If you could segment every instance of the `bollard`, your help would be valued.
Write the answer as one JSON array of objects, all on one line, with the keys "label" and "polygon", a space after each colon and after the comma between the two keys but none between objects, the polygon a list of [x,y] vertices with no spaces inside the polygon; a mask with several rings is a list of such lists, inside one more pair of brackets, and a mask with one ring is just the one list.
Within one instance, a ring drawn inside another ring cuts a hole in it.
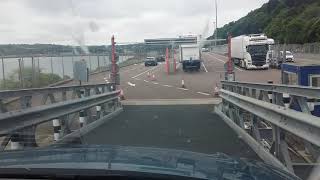
[{"label": "bollard", "polygon": [[185,83],[183,79],[181,82],[181,87],[184,88],[185,88]]},{"label": "bollard", "polygon": [[86,115],[85,110],[84,112],[83,110],[79,112],[79,118],[80,126],[81,128],[85,126],[87,123]]},{"label": "bollard", "polygon": [[61,127],[60,120],[58,119],[53,119],[52,123],[53,121],[54,135],[54,141],[58,141],[60,139],[60,135]]},{"label": "bollard", "polygon": [[12,150],[16,150],[23,149],[23,147],[21,143],[21,138],[19,134],[13,134],[11,137],[11,148]]},{"label": "bollard", "polygon": [[290,95],[285,93],[283,95],[283,101],[286,108],[289,108],[290,104]]},{"label": "bollard", "polygon": [[100,119],[101,115],[101,106],[96,106],[96,111],[97,119]]},{"label": "bollard", "polygon": [[[273,95],[272,91],[268,91],[268,95],[270,103],[272,103],[273,99]],[[268,84],[273,84],[273,81],[268,81]]]},{"label": "bollard", "polygon": [[156,81],[156,78],[154,73],[152,76],[152,80],[151,78],[152,81]]},{"label": "bollard", "polygon": [[122,89],[120,91],[120,96],[119,94],[120,100],[125,100],[124,93]]},{"label": "bollard", "polygon": [[148,72],[147,75],[148,78],[150,78],[150,72]]},{"label": "bollard", "polygon": [[219,89],[217,85],[216,85],[214,89],[214,96],[217,97],[219,96]]}]

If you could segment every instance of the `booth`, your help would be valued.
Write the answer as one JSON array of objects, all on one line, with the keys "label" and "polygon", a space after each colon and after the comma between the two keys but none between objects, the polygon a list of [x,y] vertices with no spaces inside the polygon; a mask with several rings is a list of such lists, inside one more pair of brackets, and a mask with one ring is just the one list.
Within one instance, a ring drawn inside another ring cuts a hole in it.
[{"label": "booth", "polygon": [[[282,77],[281,75],[282,80],[282,84],[292,85],[296,85],[314,87],[320,87],[320,64],[298,63],[286,63],[282,64]],[[320,117],[320,100],[319,102],[320,96],[319,99],[308,99],[308,105],[310,109],[312,114]],[[292,108],[297,109],[297,106]]]}]

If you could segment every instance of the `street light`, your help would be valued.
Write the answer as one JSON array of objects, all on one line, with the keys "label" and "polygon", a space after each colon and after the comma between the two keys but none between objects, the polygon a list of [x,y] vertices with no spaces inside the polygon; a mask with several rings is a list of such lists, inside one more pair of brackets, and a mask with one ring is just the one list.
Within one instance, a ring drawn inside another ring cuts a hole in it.
[{"label": "street light", "polygon": [[218,11],[217,4],[217,0],[215,0],[215,10],[216,14],[215,29],[216,33],[215,34],[215,47],[217,44],[217,34],[218,30],[217,32],[218,18]]}]

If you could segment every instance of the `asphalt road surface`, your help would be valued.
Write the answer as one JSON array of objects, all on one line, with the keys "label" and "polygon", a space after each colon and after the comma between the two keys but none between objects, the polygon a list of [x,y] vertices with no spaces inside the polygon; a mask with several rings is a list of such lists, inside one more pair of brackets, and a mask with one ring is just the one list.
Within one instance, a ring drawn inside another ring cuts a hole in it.
[{"label": "asphalt road surface", "polygon": [[217,152],[221,152],[236,157],[240,157],[252,159],[258,159],[254,152],[245,144],[240,140],[237,136],[216,114],[212,113],[213,109],[213,105],[198,105],[178,106],[173,105],[169,106],[124,106],[124,112],[110,121],[99,127],[82,138],[82,143],[87,144],[106,144],[130,146],[167,148],[174,149],[185,150],[210,154]]},{"label": "asphalt road surface", "polygon": [[[177,66],[178,68],[176,73],[168,75],[165,69],[165,64],[163,63],[157,66],[145,67],[144,64],[137,64],[120,69],[121,88],[123,89],[126,100],[127,99],[170,99],[211,98],[214,93],[214,89],[216,86],[220,87],[220,80],[224,78],[224,64],[227,60],[226,56],[210,53],[203,53],[203,63],[199,72],[183,72],[179,63]],[[236,80],[242,81],[266,83],[268,80],[272,80],[276,83],[280,83],[280,71],[275,69],[263,70],[254,70],[248,71],[237,67],[235,70],[236,74]],[[90,77],[91,83],[99,83],[104,82],[104,78],[108,77],[107,73],[101,73]],[[182,88],[182,79],[186,87]]]}]

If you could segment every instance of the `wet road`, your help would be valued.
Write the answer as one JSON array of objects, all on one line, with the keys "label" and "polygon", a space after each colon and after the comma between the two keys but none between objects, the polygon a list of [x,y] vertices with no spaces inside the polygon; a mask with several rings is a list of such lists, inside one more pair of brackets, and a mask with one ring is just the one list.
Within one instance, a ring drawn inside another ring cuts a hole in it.
[{"label": "wet road", "polygon": [[124,112],[115,118],[86,135],[82,140],[84,144],[106,144],[132,146],[165,148],[174,149],[185,150],[210,154],[217,152],[222,152],[231,156],[248,158],[253,159],[257,159],[255,153],[237,137],[237,136],[216,114],[212,113],[213,109],[213,105],[191,105],[185,106],[172,105],[168,106],[124,106]]}]

